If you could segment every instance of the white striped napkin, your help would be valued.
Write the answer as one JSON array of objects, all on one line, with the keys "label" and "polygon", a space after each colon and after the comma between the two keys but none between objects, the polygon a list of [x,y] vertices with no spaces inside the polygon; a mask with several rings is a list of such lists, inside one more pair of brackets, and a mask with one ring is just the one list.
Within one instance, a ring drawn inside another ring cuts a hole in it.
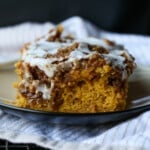
[{"label": "white striped napkin", "polygon": [[[60,125],[48,124],[44,122],[35,122],[27,120],[10,115],[3,113],[5,112],[0,111],[0,139],[6,139],[12,142],[19,143],[33,143],[44,147],[53,149],[58,150],[102,150],[141,150],[150,149],[150,110],[132,119],[122,122],[108,124],[104,124],[89,126],[74,126]],[[117,42],[124,45],[134,56],[138,64],[146,65],[150,66],[150,37],[136,35],[132,35],[111,33],[101,30],[97,28],[89,22],[82,19],[78,17],[73,17],[63,22],[64,26],[71,32],[77,36],[89,36],[104,37]],[[17,54],[19,48],[21,47],[22,43],[27,42],[32,40],[36,37],[41,35],[47,32],[54,24],[48,23],[43,24],[23,23],[25,24],[18,25],[14,27],[0,28],[0,62],[8,61],[5,56],[9,53]],[[19,56],[14,56],[16,57],[10,59],[15,59]]]}]

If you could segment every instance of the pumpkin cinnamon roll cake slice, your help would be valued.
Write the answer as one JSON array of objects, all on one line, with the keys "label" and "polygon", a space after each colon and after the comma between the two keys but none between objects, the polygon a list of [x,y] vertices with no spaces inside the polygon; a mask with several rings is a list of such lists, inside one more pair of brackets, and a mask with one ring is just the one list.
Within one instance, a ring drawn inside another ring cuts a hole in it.
[{"label": "pumpkin cinnamon roll cake slice", "polygon": [[135,67],[134,59],[124,47],[106,39],[97,39],[92,37],[88,37],[83,39],[75,38],[69,35],[63,35],[63,26],[58,26],[43,37],[31,43],[25,45],[21,51],[21,59],[16,64],[16,71],[19,77],[15,87],[17,88],[18,92],[16,100],[16,106],[38,110],[60,112],[78,112],[82,113],[93,112],[108,112],[126,109],[126,101],[128,89],[128,78]]}]

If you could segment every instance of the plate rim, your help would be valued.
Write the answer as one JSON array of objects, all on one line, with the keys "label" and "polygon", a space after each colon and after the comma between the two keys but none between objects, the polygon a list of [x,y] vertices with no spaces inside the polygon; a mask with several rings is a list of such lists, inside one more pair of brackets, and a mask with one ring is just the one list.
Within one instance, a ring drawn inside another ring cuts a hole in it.
[{"label": "plate rim", "polygon": [[1,106],[6,108],[15,110],[25,112],[39,114],[48,115],[59,116],[57,115],[62,116],[89,116],[104,115],[108,115],[112,114],[110,115],[121,113],[123,113],[135,111],[140,109],[149,108],[150,110],[150,104],[142,106],[134,107],[136,108],[131,108],[123,110],[118,111],[104,112],[88,113],[82,113],[78,112],[80,113],[66,112],[57,112],[43,111],[37,110],[26,108],[18,107],[14,105],[3,103],[1,100],[0,103],[0,108]]}]

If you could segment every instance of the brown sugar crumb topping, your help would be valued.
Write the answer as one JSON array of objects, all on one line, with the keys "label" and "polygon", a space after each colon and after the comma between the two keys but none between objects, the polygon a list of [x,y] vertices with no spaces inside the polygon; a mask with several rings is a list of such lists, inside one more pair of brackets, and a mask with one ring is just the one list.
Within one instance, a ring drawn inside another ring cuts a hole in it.
[{"label": "brown sugar crumb topping", "polygon": [[61,41],[60,38],[63,31],[63,26],[62,25],[58,25],[56,29],[53,29],[49,31],[50,35],[47,40],[48,41]]},{"label": "brown sugar crumb topping", "polygon": [[51,58],[56,57],[57,58],[64,57],[64,58],[68,57],[71,52],[77,48],[78,48],[79,44],[76,42],[70,46],[63,48],[59,48],[56,54],[52,55],[53,54],[48,54],[44,57],[47,58]]},{"label": "brown sugar crumb topping", "polygon": [[107,54],[109,53],[109,51],[103,47],[95,45],[88,45],[88,48],[93,51],[96,51],[100,53]]},{"label": "brown sugar crumb topping", "polygon": [[103,39],[106,44],[112,46],[116,45],[114,44],[116,43],[107,39]]},{"label": "brown sugar crumb topping", "polygon": [[71,52],[77,48],[78,48],[79,44],[77,42],[72,45],[65,48],[62,48],[58,49],[57,57],[62,57],[69,56],[70,52]]},{"label": "brown sugar crumb topping", "polygon": [[128,65],[126,65],[126,69],[129,75],[130,73],[131,75],[133,68],[135,68],[136,65],[133,63],[134,57],[130,55],[130,56],[132,59],[133,60],[129,60],[127,55],[128,54],[124,53],[120,56],[123,56],[125,59],[124,63]]}]

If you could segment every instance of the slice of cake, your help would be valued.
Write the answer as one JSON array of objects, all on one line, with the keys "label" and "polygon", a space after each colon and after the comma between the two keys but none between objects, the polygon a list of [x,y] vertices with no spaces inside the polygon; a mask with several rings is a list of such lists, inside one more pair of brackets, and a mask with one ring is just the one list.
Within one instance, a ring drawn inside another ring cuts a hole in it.
[{"label": "slice of cake", "polygon": [[128,87],[128,78],[135,66],[134,59],[122,46],[118,45],[111,41],[104,39],[98,39],[90,37],[82,39],[76,39],[69,35],[64,35],[62,26],[58,26],[57,28],[52,30],[45,36],[32,43],[26,44],[21,51],[21,60],[16,63],[16,71],[19,77],[16,87],[18,89],[18,93],[16,101],[16,106],[46,111],[65,112],[106,112],[126,109],[126,102]]}]

